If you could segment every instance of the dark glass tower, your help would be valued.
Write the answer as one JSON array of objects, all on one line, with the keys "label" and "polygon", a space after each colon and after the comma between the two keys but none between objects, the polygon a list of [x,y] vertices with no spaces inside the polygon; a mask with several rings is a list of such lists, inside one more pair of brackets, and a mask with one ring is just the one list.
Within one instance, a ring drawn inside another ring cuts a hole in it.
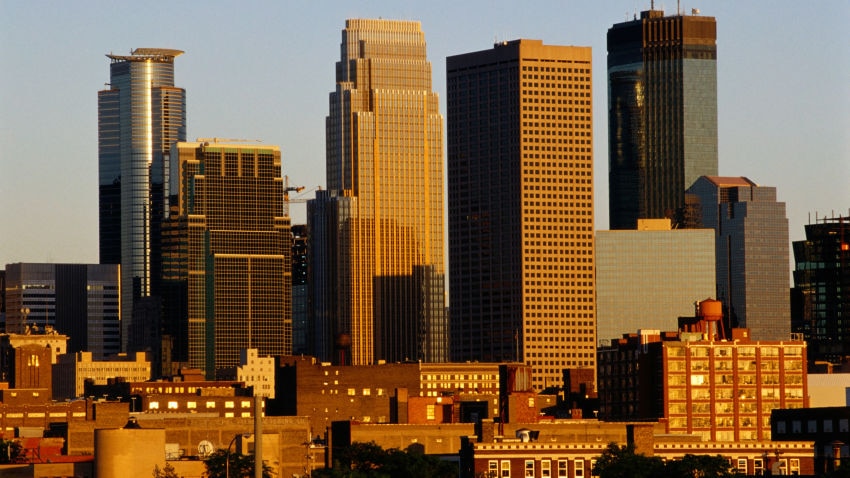
[{"label": "dark glass tower", "polygon": [[548,45],[539,40],[523,39],[498,43],[491,49],[447,57],[448,170],[451,345],[452,361],[518,361],[533,367],[532,385],[537,391],[563,383],[563,369],[596,369],[596,321],[593,225],[591,48],[587,47]]},{"label": "dark glass tower", "polygon": [[184,52],[179,50],[142,48],[133,50],[130,56],[107,54],[111,61],[109,89],[98,92],[99,176],[99,239],[101,264],[121,264],[121,289],[122,349],[127,350],[134,307],[138,300],[157,293],[161,262],[161,251],[158,238],[164,211],[164,157],[173,142],[185,140],[185,91],[174,86],[174,59]]},{"label": "dark glass tower", "polygon": [[839,364],[844,357],[850,356],[850,217],[832,217],[821,219],[805,226],[806,240],[793,242],[793,248],[795,261],[794,286],[792,297],[792,328],[795,332],[802,333],[809,346],[808,357],[810,362],[823,361]]},{"label": "dark glass tower", "polygon": [[665,17],[660,10],[642,11],[639,19],[613,25],[608,32],[609,142],[609,191],[610,229],[636,229],[637,219],[673,217],[685,206],[684,192],[699,177],[704,175],[715,176],[718,170],[717,147],[716,23],[713,17],[676,15]]},{"label": "dark glass tower", "polygon": [[776,188],[761,186],[744,177],[706,177],[698,179],[687,191],[698,199],[702,226],[715,230],[717,298],[723,303],[727,327],[749,327],[753,340],[789,340],[791,330],[789,296],[789,239],[785,203],[777,201]]}]

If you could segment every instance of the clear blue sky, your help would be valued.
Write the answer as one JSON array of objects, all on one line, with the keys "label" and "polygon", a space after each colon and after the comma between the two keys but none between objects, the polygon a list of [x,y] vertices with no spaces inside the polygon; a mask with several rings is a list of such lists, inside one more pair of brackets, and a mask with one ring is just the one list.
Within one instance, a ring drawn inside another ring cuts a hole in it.
[{"label": "clear blue sky", "polygon": [[[425,31],[435,90],[441,95],[441,112],[445,114],[445,56],[491,48],[494,41],[533,37],[548,43],[593,47],[596,229],[607,229],[607,100],[605,66],[607,28],[649,7],[649,0],[473,1],[262,1],[250,2],[192,1],[0,1],[0,267],[13,262],[97,262],[97,93],[109,79],[109,52],[124,54],[138,47],[178,48],[187,52],[176,60],[176,84],[187,91],[188,137],[254,138],[282,146],[284,171],[292,183],[313,188],[324,183],[324,124],[344,20],[355,17],[420,20]],[[791,240],[802,239],[810,215],[848,214],[850,203],[850,2],[839,0],[812,2],[792,1],[682,0],[683,11],[699,8],[702,14],[718,18],[719,174],[749,177],[763,186],[777,186],[779,199],[787,204]],[[292,204],[294,220],[302,223],[304,204]],[[676,1],[654,2],[669,13],[675,12]]]}]

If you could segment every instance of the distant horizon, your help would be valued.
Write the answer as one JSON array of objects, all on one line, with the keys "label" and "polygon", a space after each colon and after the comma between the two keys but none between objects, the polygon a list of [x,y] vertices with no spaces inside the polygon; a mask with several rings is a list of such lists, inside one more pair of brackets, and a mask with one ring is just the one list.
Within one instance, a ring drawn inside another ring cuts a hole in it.
[{"label": "distant horizon", "polygon": [[[606,30],[650,7],[648,2],[548,1],[529,6],[494,0],[465,3],[437,1],[424,5],[407,5],[383,0],[363,5],[334,2],[317,5],[262,1],[243,6],[220,2],[187,2],[156,9],[98,1],[73,5],[36,2],[0,4],[0,53],[6,67],[0,75],[0,186],[0,268],[11,263],[97,263],[97,93],[109,79],[109,52],[156,47],[185,51],[175,62],[175,85],[187,91],[187,137],[257,138],[282,148],[283,171],[292,185],[306,186],[306,195],[293,195],[294,199],[310,198],[318,187],[324,188],[324,125],[345,18],[396,18],[420,21],[425,33],[434,89],[440,96],[440,113],[445,117],[445,57],[492,48],[493,42],[520,38],[541,39],[545,44],[593,47],[594,230],[608,230]],[[786,204],[790,241],[805,239],[804,226],[818,219],[850,215],[850,36],[842,20],[850,16],[850,3],[834,0],[812,6],[789,1],[744,3],[722,0],[699,6],[701,14],[717,19],[719,175],[747,177],[760,185],[776,187],[778,200]],[[304,207],[299,200],[291,205],[293,224],[304,223]],[[679,9],[690,13],[693,1]]]}]

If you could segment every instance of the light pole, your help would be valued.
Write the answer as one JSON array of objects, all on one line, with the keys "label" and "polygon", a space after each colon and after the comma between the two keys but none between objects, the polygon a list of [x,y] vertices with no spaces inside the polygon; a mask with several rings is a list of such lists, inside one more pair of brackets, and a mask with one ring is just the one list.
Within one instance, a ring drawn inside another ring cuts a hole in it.
[{"label": "light pole", "polygon": [[229,478],[229,462],[230,450],[233,445],[235,441],[238,437],[248,438],[251,434],[236,434],[231,440],[226,450],[225,473],[226,478]]}]

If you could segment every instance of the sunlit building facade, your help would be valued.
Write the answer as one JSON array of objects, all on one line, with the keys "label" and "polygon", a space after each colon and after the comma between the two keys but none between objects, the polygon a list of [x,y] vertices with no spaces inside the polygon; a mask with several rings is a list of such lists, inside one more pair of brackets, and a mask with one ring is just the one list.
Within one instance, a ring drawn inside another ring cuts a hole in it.
[{"label": "sunlit building facade", "polygon": [[[715,296],[715,243],[713,229],[671,229],[669,220],[649,221],[640,219],[636,230],[596,231],[597,336],[599,345],[606,345],[628,333],[642,329],[676,330],[678,317],[693,315],[695,301]],[[655,225],[645,228],[646,223]]]},{"label": "sunlit building facade", "polygon": [[158,240],[164,208],[165,165],[163,158],[174,142],[186,140],[185,90],[174,86],[174,60],[183,51],[170,49],[140,48],[127,55],[107,54],[111,62],[109,88],[98,92],[99,216],[100,264],[121,264],[121,284],[122,348],[127,349],[135,301],[157,293],[161,254]]},{"label": "sunlit building facade", "polygon": [[[285,355],[291,352],[291,243],[289,218],[283,216],[283,195],[280,148],[276,146],[219,142],[177,142],[170,155],[174,173],[172,190],[178,192],[177,215],[169,220],[182,227],[184,240],[171,240],[165,254],[170,268],[185,262],[182,278],[185,282],[189,366],[203,370],[208,378],[212,378],[218,368],[237,367],[242,349],[255,348],[260,355]],[[171,270],[170,281],[179,283],[179,275]],[[174,256],[186,257],[183,262]]]},{"label": "sunlit building facade", "polygon": [[685,204],[684,191],[701,175],[718,175],[717,113],[716,22],[713,17],[678,14],[666,17],[661,10],[642,11],[639,18],[614,25],[608,32],[609,191],[610,229],[634,229],[638,218],[673,217]]},{"label": "sunlit building facade", "polygon": [[521,40],[498,43],[491,49],[448,57],[447,62],[448,163],[452,361],[522,362],[532,366],[534,390],[561,385],[564,368],[595,368],[596,321],[593,216],[591,48],[545,45],[539,40]]},{"label": "sunlit building facade", "polygon": [[447,322],[445,313],[442,142],[443,126],[436,93],[432,90],[431,65],[426,56],[426,42],[418,21],[348,19],[342,32],[341,57],[336,66],[336,89],[331,94],[326,126],[328,198],[339,197],[351,208],[326,225],[331,228],[319,234],[326,238],[325,256],[315,259],[330,268],[316,273],[335,277],[335,288],[318,290],[316,302],[323,305],[329,323],[317,325],[325,336],[321,340],[345,351],[346,360],[353,364],[370,364],[380,360],[392,361],[413,360],[440,362],[448,358]]}]

